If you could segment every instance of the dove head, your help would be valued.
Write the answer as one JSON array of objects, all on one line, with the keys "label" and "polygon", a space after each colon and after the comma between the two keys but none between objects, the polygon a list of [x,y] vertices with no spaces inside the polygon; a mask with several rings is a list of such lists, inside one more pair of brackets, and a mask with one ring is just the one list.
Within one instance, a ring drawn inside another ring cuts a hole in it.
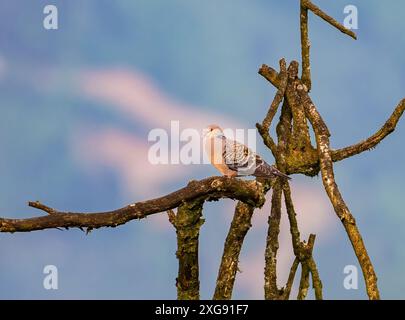
[{"label": "dove head", "polygon": [[209,125],[205,130],[205,132],[204,136],[207,138],[223,137],[224,136],[223,131],[218,125],[212,124],[213,125]]}]

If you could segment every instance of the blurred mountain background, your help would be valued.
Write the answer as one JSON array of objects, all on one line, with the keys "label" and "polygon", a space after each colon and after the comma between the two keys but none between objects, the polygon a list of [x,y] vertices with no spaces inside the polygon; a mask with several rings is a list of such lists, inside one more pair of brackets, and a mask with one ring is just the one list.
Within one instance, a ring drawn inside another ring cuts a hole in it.
[{"label": "blurred mountain background", "polygon": [[[278,60],[283,56],[289,61],[300,58],[298,1],[254,0],[169,0],[95,0],[47,1],[0,0],[0,216],[19,218],[37,216],[44,213],[26,207],[27,200],[37,200],[61,210],[80,211],[96,211],[113,209],[133,202],[162,195],[185,185],[187,181],[217,174],[209,165],[152,165],[148,163],[148,132],[154,128],[169,128],[171,120],[180,120],[181,126],[199,129],[210,123],[249,129],[264,116],[276,90],[256,73],[262,63],[278,68]],[[174,299],[176,295],[175,280],[177,269],[175,232],[163,213],[141,221],[134,221],[115,229],[97,229],[87,236],[79,230],[51,230],[21,234],[0,234],[0,299],[105,299]],[[313,2],[342,23],[344,17],[343,8],[349,4],[357,5],[359,15],[358,41],[353,41],[310,13],[310,28],[313,87],[311,95],[332,133],[331,141],[334,148],[342,147],[368,137],[382,125],[405,94],[405,25],[403,1],[354,0],[329,2],[319,0]],[[378,275],[382,298],[403,299],[405,290],[404,212],[405,180],[405,123],[401,121],[395,132],[373,151],[336,164],[337,181],[348,204],[356,218]],[[327,299],[366,299],[360,268],[358,290],[347,290],[343,288],[344,266],[358,264],[346,235],[323,191],[320,178],[293,176],[292,188],[303,239],[311,232],[318,234],[315,254]],[[224,242],[233,213],[234,202],[228,200],[207,204],[204,213],[206,221],[202,228],[200,257],[202,298],[211,298]],[[257,212],[243,249],[233,298],[263,299],[263,275],[266,226],[269,204]],[[279,286],[283,285],[293,259],[287,224],[284,215],[279,262]],[[50,264],[57,266],[59,273],[59,290],[43,289],[43,267]],[[58,7],[59,30],[43,29],[43,8],[50,3]],[[257,137],[259,152],[271,163],[273,158]]]}]

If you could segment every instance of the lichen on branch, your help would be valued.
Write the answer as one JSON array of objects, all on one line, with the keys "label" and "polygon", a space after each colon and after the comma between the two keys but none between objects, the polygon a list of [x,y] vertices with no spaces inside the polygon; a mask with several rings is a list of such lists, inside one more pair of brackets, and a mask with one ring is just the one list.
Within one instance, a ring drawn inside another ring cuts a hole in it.
[{"label": "lichen on branch", "polygon": [[57,210],[44,205],[39,202],[29,202],[30,206],[44,211],[49,214],[45,216],[23,219],[18,219],[0,218],[0,232],[26,232],[54,228],[73,228],[71,227],[94,229],[104,227],[116,227],[135,219],[142,219],[150,215],[176,208],[185,202],[189,202],[198,199],[202,201],[214,201],[223,198],[236,199],[256,207],[261,207],[265,201],[262,184],[255,181],[247,181],[239,179],[233,179],[225,177],[212,177],[197,181],[193,180],[185,187],[167,195],[159,198],[133,203],[122,208],[110,211],[92,213],[74,212],[66,212]]}]

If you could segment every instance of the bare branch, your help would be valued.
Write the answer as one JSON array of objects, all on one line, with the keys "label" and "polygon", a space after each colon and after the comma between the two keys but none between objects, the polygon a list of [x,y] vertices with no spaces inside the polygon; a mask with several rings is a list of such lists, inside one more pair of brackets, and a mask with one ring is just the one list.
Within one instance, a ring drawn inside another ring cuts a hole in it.
[{"label": "bare branch", "polygon": [[300,11],[300,20],[301,42],[301,46],[302,68],[302,74],[301,78],[303,83],[307,86],[308,91],[312,90],[311,89],[311,81],[310,58],[310,42],[308,32],[308,9],[304,5],[304,0],[301,0]]},{"label": "bare branch", "polygon": [[280,76],[278,72],[272,68],[265,64],[263,64],[259,70],[258,73],[261,75],[271,83],[278,89],[280,89],[281,85]]},{"label": "bare branch", "polygon": [[213,298],[215,300],[225,300],[232,298],[232,293],[235,280],[238,269],[239,257],[244,240],[247,233],[251,226],[251,219],[255,208],[242,202],[238,202],[236,206],[234,216],[225,242],[224,249],[216,283],[215,292]]},{"label": "bare branch", "polygon": [[301,255],[300,251],[301,245],[300,234],[298,226],[298,223],[296,219],[296,215],[291,195],[291,192],[290,187],[288,183],[284,183],[283,190],[286,208],[287,213],[289,220],[290,228],[290,232],[292,236],[292,244],[295,256],[299,258],[300,261],[304,259]]},{"label": "bare branch", "polygon": [[[292,200],[290,186],[286,183],[283,189],[287,211],[290,223],[290,230],[292,237],[293,250],[297,261],[301,262],[302,268],[301,280],[299,294],[299,299],[304,299],[307,293],[309,283],[307,271],[311,273],[312,277],[313,287],[315,291],[315,295],[316,299],[322,299],[322,284],[316,264],[312,254],[315,241],[315,234],[310,234],[307,245],[306,243],[300,241],[300,233],[298,228],[298,224],[296,219],[296,215]],[[288,289],[288,281],[286,287]]]},{"label": "bare branch", "polygon": [[286,63],[284,59],[280,59],[280,76],[279,83],[280,81],[280,86],[270,106],[267,114],[262,123],[262,124],[257,123],[256,126],[259,132],[262,137],[265,144],[272,152],[274,157],[277,158],[277,146],[274,141],[270,135],[269,130],[270,126],[279,106],[283,99],[287,84],[288,77],[286,67]]},{"label": "bare branch", "polygon": [[178,208],[174,225],[176,229],[177,239],[177,249],[176,256],[179,261],[179,265],[178,276],[176,280],[177,294],[177,298],[180,300],[198,300],[200,296],[199,291],[200,284],[199,281],[199,264],[198,260],[199,238],[199,231],[201,226],[204,222],[202,215],[203,201],[199,199],[195,200],[196,201],[181,204]]},{"label": "bare branch", "polygon": [[292,126],[292,131],[291,148],[294,150],[305,150],[310,148],[311,144],[308,122],[305,113],[300,96],[297,94],[296,89],[298,85],[303,83],[298,79],[298,73],[299,65],[297,61],[292,61],[288,68],[288,74],[289,80],[287,86],[286,93],[286,97],[291,110],[293,119]]},{"label": "bare branch", "polygon": [[280,297],[280,291],[277,286],[277,254],[279,247],[278,236],[279,238],[281,215],[281,203],[282,189],[281,182],[277,181],[273,188],[271,207],[271,211],[268,220],[268,231],[266,243],[265,256],[264,284],[265,296],[265,300],[278,300]]},{"label": "bare branch", "polygon": [[[216,283],[216,286],[213,298],[215,300],[220,300],[231,299],[237,271],[238,271],[239,257],[245,237],[251,226],[251,221],[255,207],[239,201],[236,206],[234,215],[225,243],[222,257]],[[264,196],[268,192],[271,186],[271,181],[263,178],[257,178],[257,181],[262,184]]]},{"label": "bare branch", "polygon": [[297,90],[303,97],[306,114],[312,125],[315,134],[320,161],[323,184],[337,215],[342,222],[348,235],[363,272],[366,284],[367,292],[370,299],[379,299],[379,293],[377,285],[377,278],[372,264],[354,218],[342,197],[334,178],[333,162],[331,155],[329,137],[329,132],[327,127],[319,113],[316,109],[310,98],[304,90]]},{"label": "bare branch", "polygon": [[301,78],[303,83],[307,88],[308,92],[310,91],[312,86],[311,81],[310,58],[310,43],[308,31],[308,10],[310,10],[324,20],[342,32],[356,39],[356,36],[354,32],[346,28],[330,16],[323,12],[320,8],[315,5],[309,0],[300,0],[300,20],[301,42],[302,69],[302,74]]},{"label": "bare branch", "polygon": [[[385,138],[391,133],[395,130],[396,126],[399,121],[405,110],[405,99],[402,99],[389,118],[382,127],[376,133],[365,140],[353,145],[339,149],[335,150],[331,150],[331,153],[333,162],[337,162],[350,157],[371,149],[375,147]],[[266,65],[264,63],[260,69],[259,74],[260,74],[277,88],[281,87],[280,86],[280,76],[277,71]],[[314,167],[318,166],[317,162],[310,164]]]},{"label": "bare branch", "polygon": [[315,292],[315,297],[317,300],[321,300],[323,299],[322,288],[323,287],[322,284],[319,274],[314,258],[311,256],[308,260],[308,266],[310,270],[312,277],[313,288]]},{"label": "bare branch", "polygon": [[34,201],[36,202],[28,202],[28,206],[44,211],[51,215],[57,213],[54,209],[47,206],[43,204],[38,201]]},{"label": "bare branch", "polygon": [[267,114],[265,118],[262,123],[262,128],[267,131],[269,129],[278,107],[282,101],[287,84],[287,82],[288,78],[285,59],[281,59],[279,63],[280,65],[280,71],[279,75],[280,75],[279,79],[280,85],[272,102],[270,106]]},{"label": "bare branch", "polygon": [[348,35],[354,39],[358,39],[357,38],[356,34],[352,31],[346,28],[341,24],[335,20],[335,19],[328,15],[315,5],[309,0],[302,0],[300,5],[312,11],[313,13],[321,18],[345,34]]},{"label": "bare branch", "polygon": [[315,292],[315,296],[316,300],[321,300],[323,299],[322,288],[322,284],[316,264],[312,254],[316,236],[314,234],[310,234],[308,241],[308,242],[305,247],[307,258],[306,256],[305,262],[312,276],[312,285]]},{"label": "bare branch", "polygon": [[375,147],[387,136],[395,130],[397,124],[403,113],[405,109],[405,99],[402,99],[389,118],[385,123],[375,134],[371,136],[367,139],[358,143],[341,149],[331,151],[332,159],[334,162],[339,161],[344,159],[361,153],[367,150],[369,150]]},{"label": "bare branch", "polygon": [[236,199],[249,204],[255,207],[261,207],[264,203],[263,185],[255,181],[247,181],[224,177],[212,177],[197,181],[191,181],[186,187],[160,198],[134,203],[122,208],[112,211],[93,213],[76,213],[59,211],[48,207],[38,202],[30,203],[30,205],[52,214],[40,217],[24,219],[14,219],[0,218],[0,232],[24,232],[54,228],[80,227],[93,229],[103,227],[116,227],[134,219],[141,219],[155,213],[163,212],[177,207],[185,202],[191,202],[197,199],[204,201],[211,201],[225,198]]},{"label": "bare branch", "polygon": [[171,224],[175,227],[176,227],[175,222],[176,224],[176,216],[175,212],[171,209],[170,209],[168,210],[167,211],[168,219]]},{"label": "bare branch", "polygon": [[283,294],[282,299],[284,300],[288,300],[290,296],[291,291],[295,277],[299,264],[299,260],[296,256],[291,267],[288,279],[286,285],[283,290]]},{"label": "bare branch", "polygon": [[304,300],[306,297],[308,292],[309,286],[309,275],[310,271],[306,261],[305,261],[301,263],[301,275],[299,289],[297,297],[297,300]]}]

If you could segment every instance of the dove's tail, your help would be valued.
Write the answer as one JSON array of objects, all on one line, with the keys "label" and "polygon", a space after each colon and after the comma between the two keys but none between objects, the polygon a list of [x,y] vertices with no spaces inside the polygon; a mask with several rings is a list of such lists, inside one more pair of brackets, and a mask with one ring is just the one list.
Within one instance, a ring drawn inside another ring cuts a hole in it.
[{"label": "dove's tail", "polygon": [[278,170],[276,167],[270,165],[263,161],[256,169],[253,175],[257,177],[270,178],[280,177],[286,179],[286,180],[290,180],[291,178],[287,175]]}]

